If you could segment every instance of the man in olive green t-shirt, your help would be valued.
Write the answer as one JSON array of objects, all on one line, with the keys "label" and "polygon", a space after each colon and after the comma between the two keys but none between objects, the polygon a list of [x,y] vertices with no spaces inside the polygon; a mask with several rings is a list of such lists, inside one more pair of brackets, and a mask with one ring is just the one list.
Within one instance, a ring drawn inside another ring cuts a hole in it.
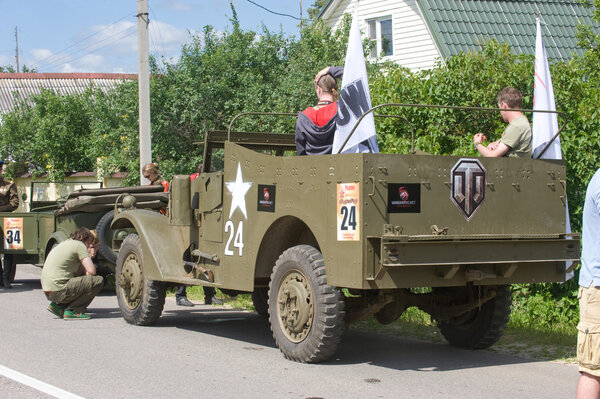
[{"label": "man in olive green t-shirt", "polygon": [[47,298],[51,302],[48,308],[50,312],[66,320],[83,320],[91,318],[85,311],[87,307],[102,288],[104,283],[103,277],[96,275],[96,268],[92,261],[97,249],[97,238],[88,228],[80,228],[71,234],[69,239],[59,244],[49,253],[42,270],[41,280],[42,288]]},{"label": "man in olive green t-shirt", "polygon": [[531,158],[532,154],[532,137],[531,128],[528,120],[524,114],[519,111],[511,111],[507,109],[521,109],[522,97],[520,93],[517,89],[511,87],[507,87],[499,92],[497,99],[498,107],[505,110],[501,110],[500,112],[504,121],[509,123],[502,135],[501,139],[491,143],[486,146],[481,143],[486,137],[481,133],[476,134],[473,139],[475,148],[485,157],[512,157]]}]

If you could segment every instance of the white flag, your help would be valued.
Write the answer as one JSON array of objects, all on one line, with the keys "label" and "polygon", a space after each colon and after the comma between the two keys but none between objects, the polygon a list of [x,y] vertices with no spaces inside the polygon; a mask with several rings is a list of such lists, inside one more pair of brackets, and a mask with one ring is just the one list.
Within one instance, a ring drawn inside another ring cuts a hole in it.
[{"label": "white flag", "polygon": [[[537,27],[535,61],[534,96],[534,110],[547,110],[556,111],[555,100],[551,77],[545,47],[543,43],[540,18],[537,18]],[[532,146],[534,158],[538,156],[558,130],[557,114],[533,112],[532,139]],[[540,158],[545,159],[562,159],[562,155],[560,141],[560,136],[556,138]],[[566,233],[571,233],[571,229],[567,198],[565,196],[566,220]],[[573,274],[572,272],[567,275],[567,279],[572,278]],[[571,262],[567,262],[567,269],[571,264]]]},{"label": "white flag", "polygon": [[[337,154],[358,120],[365,112],[371,108],[371,101],[365,62],[356,9],[355,10],[351,27],[345,63],[344,72],[338,105],[337,121],[333,144],[333,153]],[[344,147],[341,152],[378,152],[374,119],[372,111],[360,123]]]},{"label": "white flag", "polygon": [[[543,110],[556,111],[555,100],[550,72],[545,48],[543,44],[540,19],[538,17],[537,22],[537,30],[535,60],[534,101],[534,110]],[[545,113],[533,112],[532,139],[532,146],[534,158],[538,156],[543,149],[556,133],[558,129],[557,115],[552,113]],[[558,136],[542,156],[543,159],[562,159],[560,140]]]}]

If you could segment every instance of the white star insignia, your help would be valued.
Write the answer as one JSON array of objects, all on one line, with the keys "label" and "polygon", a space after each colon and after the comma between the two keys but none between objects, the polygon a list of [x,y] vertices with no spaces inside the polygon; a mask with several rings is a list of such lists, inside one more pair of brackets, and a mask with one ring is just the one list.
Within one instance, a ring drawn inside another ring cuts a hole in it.
[{"label": "white star insignia", "polygon": [[238,165],[237,174],[235,182],[226,182],[227,189],[232,193],[232,202],[229,217],[230,219],[235,209],[239,207],[239,208],[247,220],[247,216],[245,200],[245,195],[250,188],[253,183],[247,182],[243,182],[240,162]]}]

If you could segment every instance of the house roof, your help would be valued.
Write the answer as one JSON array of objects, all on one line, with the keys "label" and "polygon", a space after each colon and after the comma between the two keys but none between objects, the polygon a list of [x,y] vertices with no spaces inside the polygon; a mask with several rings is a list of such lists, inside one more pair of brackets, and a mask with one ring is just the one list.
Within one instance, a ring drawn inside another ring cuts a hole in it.
[{"label": "house roof", "polygon": [[542,34],[549,59],[558,60],[568,60],[575,54],[581,54],[583,50],[577,47],[576,27],[581,24],[599,27],[592,19],[592,10],[584,7],[576,0],[463,0],[459,1],[441,0],[416,0],[444,59],[462,52],[473,50],[486,40],[493,39],[508,43],[515,54],[535,54],[536,18],[539,14],[542,22]]},{"label": "house roof", "polygon": [[119,84],[126,80],[132,80],[137,79],[137,74],[97,73],[0,73],[0,115],[14,110],[19,101],[24,100],[28,101],[30,97],[41,93],[42,88],[55,91],[58,95],[72,95],[81,94],[91,86],[98,88],[105,92],[113,89]]}]

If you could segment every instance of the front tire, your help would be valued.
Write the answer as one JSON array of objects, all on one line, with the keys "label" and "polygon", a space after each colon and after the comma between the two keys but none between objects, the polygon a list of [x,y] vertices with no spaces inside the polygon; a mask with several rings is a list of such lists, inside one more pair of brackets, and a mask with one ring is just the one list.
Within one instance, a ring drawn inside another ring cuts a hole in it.
[{"label": "front tire", "polygon": [[118,303],[123,317],[128,323],[136,325],[152,325],[158,320],[164,307],[166,288],[164,284],[147,279],[143,272],[143,262],[141,240],[137,234],[130,234],[124,239],[117,259],[116,272],[116,291]]},{"label": "front tire", "polygon": [[269,287],[268,304],[269,319],[275,342],[285,357],[293,361],[314,363],[326,360],[334,354],[345,329],[344,319],[345,315],[343,297],[340,290],[327,284],[325,265],[321,253],[312,246],[298,245],[287,250],[279,257],[271,275]]},{"label": "front tire", "polygon": [[[462,348],[473,349],[484,349],[489,347],[498,341],[502,335],[509,318],[511,307],[511,295],[510,286],[507,285],[495,286],[496,292],[496,296],[483,304],[478,308],[458,317],[442,322],[438,322],[438,326],[442,334],[451,345]],[[470,287],[474,290],[478,287]]]}]

